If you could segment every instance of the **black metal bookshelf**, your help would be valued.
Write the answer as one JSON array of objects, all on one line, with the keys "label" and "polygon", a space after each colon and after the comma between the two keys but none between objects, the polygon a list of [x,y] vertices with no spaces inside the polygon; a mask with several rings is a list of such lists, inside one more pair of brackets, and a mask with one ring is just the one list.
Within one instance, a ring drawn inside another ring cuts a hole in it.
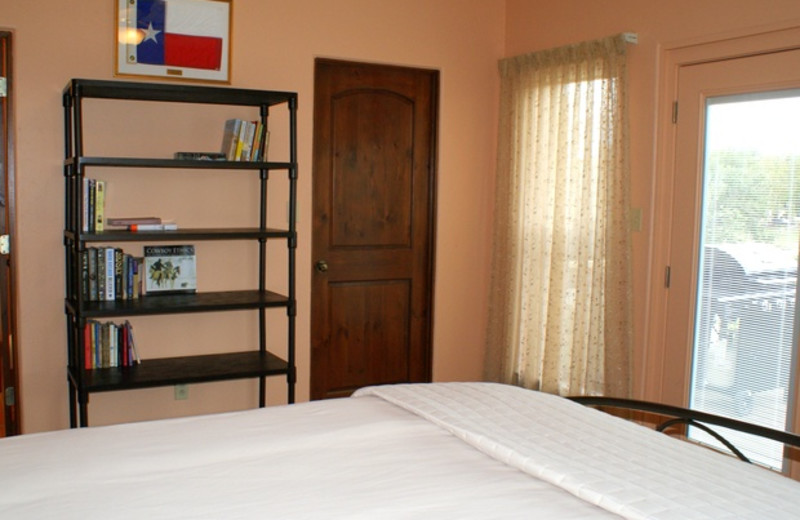
[{"label": "black metal bookshelf", "polygon": [[[64,233],[66,280],[65,310],[67,321],[68,377],[71,427],[88,426],[88,399],[90,393],[248,378],[259,378],[259,406],[266,406],[266,377],[286,376],[288,403],[294,402],[296,374],[295,359],[295,335],[296,301],[295,290],[297,162],[296,123],[297,93],[199,86],[74,79],[63,90],[65,150],[64,170],[65,188],[65,224]],[[88,98],[258,107],[261,121],[266,129],[270,107],[285,106],[288,110],[289,160],[285,162],[220,161],[153,158],[84,156],[83,100]],[[233,170],[258,174],[260,181],[259,227],[250,228],[191,228],[163,231],[132,231],[111,229],[97,232],[85,232],[83,224],[83,181],[88,169],[101,166],[108,172],[120,167],[119,174],[128,175],[132,169],[145,168],[192,170]],[[258,287],[250,290],[203,292],[100,301],[88,300],[81,289],[82,278],[81,253],[94,244],[125,242],[181,242],[188,241],[257,241],[259,259]],[[259,345],[239,351],[142,360],[141,364],[126,367],[86,369],[84,328],[88,320],[166,314],[233,311],[250,310],[259,313]],[[269,171],[286,171],[289,183],[289,222],[286,230],[267,227],[266,207]],[[266,289],[267,240],[284,240],[288,253],[287,294],[280,294]],[[285,359],[267,350],[266,310],[284,308],[287,320],[287,345]]]}]

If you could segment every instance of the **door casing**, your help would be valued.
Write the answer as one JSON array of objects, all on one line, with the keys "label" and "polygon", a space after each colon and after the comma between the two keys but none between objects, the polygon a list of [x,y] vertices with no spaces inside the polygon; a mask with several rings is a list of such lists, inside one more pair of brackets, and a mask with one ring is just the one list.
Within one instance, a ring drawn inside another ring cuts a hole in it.
[{"label": "door casing", "polygon": [[15,223],[13,114],[12,105],[13,96],[12,57],[12,33],[8,31],[0,31],[0,76],[6,77],[7,94],[0,101],[3,105],[1,126],[0,162],[0,235],[8,235],[11,250],[10,254],[0,254],[0,387],[3,398],[3,435],[13,435],[21,433],[20,421],[20,401],[17,366],[16,325],[16,285],[13,267],[15,255],[14,238]]},{"label": "door casing", "polygon": [[[678,44],[664,50],[661,59],[657,120],[656,172],[653,189],[653,236],[650,267],[649,296],[646,329],[647,347],[644,352],[641,394],[644,399],[683,406],[688,403],[688,381],[691,364],[691,350],[688,339],[686,348],[679,351],[670,349],[667,340],[674,325],[669,314],[669,298],[694,298],[692,294],[675,294],[670,287],[674,281],[674,275],[696,280],[698,267],[696,258],[688,271],[677,273],[671,264],[673,256],[674,233],[690,232],[685,225],[675,226],[673,218],[676,198],[681,197],[693,206],[685,208],[686,214],[693,215],[698,209],[698,189],[687,195],[677,173],[679,169],[690,167],[697,171],[701,165],[697,157],[682,163],[677,156],[678,135],[675,117],[696,130],[699,137],[703,125],[696,120],[688,121],[682,118],[679,87],[680,73],[695,65],[720,63],[730,60],[774,53],[800,47],[800,27],[782,26],[752,35],[740,35],[705,43]],[[800,464],[794,462],[790,471],[794,478],[800,477]],[[800,431],[800,414],[795,414],[794,431]],[[683,316],[691,315],[693,309],[688,309]],[[766,88],[781,88],[773,83]],[[712,93],[718,95],[727,93],[723,91]],[[699,238],[692,236],[694,245]]]}]

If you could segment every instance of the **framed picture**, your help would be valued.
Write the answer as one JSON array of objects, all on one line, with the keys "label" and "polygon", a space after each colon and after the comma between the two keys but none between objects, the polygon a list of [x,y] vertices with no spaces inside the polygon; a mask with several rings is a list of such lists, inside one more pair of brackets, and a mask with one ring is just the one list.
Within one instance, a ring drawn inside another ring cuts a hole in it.
[{"label": "framed picture", "polygon": [[144,76],[161,78],[230,83],[231,29],[231,16],[232,0],[116,0],[116,48],[115,76]]},{"label": "framed picture", "polygon": [[195,247],[191,245],[171,245],[169,246],[144,246],[145,293],[149,295],[159,294],[194,293],[197,288]]}]

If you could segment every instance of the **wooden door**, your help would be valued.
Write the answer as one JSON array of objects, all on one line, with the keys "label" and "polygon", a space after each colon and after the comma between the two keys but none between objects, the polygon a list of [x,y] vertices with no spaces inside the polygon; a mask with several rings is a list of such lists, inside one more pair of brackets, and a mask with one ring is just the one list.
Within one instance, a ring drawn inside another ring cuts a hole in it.
[{"label": "wooden door", "polygon": [[[19,426],[19,413],[16,374],[16,356],[12,339],[15,335],[14,314],[15,305],[12,269],[12,256],[0,246],[0,400],[3,412],[0,416],[0,436],[20,433]],[[3,84],[0,89],[0,236],[5,236],[8,240],[13,226],[13,168],[11,138],[11,119],[9,95],[12,89],[11,66],[11,33],[0,31],[0,79]]]},{"label": "wooden door", "polygon": [[313,192],[313,260],[311,326],[311,399],[346,396],[359,387],[371,384],[430,381],[434,240],[438,71],[317,59],[315,66]]}]

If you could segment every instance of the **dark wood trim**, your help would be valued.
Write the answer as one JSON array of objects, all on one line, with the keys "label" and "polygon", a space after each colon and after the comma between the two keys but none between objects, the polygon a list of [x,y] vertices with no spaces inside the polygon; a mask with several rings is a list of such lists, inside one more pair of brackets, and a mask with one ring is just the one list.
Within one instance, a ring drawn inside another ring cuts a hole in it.
[{"label": "dark wood trim", "polygon": [[[7,77],[7,96],[0,100],[3,104],[2,119],[2,140],[0,152],[2,156],[0,178],[3,192],[0,201],[0,234],[9,234],[12,254],[0,256],[6,265],[0,271],[0,329],[2,333],[0,344],[3,372],[1,380],[5,388],[3,394],[6,400],[3,404],[5,428],[5,435],[15,435],[21,433],[20,422],[20,400],[17,352],[18,348],[16,320],[16,300],[17,288],[14,268],[16,256],[15,249],[15,168],[13,122],[14,113],[11,101],[14,95],[12,51],[12,32],[0,31],[0,51],[3,55],[0,59],[0,76]],[[9,398],[8,391],[9,387],[13,394]]]}]

